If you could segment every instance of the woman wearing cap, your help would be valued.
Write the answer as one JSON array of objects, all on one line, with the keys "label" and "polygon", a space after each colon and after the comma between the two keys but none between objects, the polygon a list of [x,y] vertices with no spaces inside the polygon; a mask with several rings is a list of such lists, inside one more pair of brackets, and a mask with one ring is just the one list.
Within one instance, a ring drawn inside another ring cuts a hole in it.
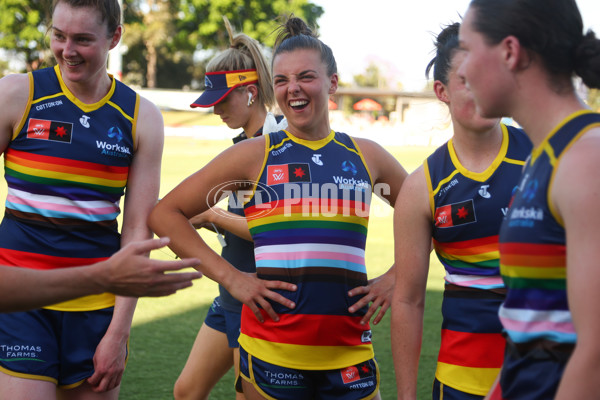
[{"label": "woman wearing cap", "polygon": [[[275,97],[288,122],[288,128],[237,144],[226,150],[178,186],[158,203],[148,221],[158,235],[169,235],[173,251],[181,257],[194,255],[202,261],[198,268],[207,276],[221,284],[243,303],[240,341],[240,374],[245,395],[247,399],[270,398],[306,399],[313,398],[370,399],[379,397],[379,372],[374,357],[369,319],[375,308],[387,309],[393,289],[393,270],[386,274],[384,279],[368,281],[365,263],[365,250],[370,199],[373,191],[392,205],[407,173],[394,157],[377,144],[367,139],[356,139],[330,129],[327,99],[338,90],[337,67],[331,49],[319,40],[300,18],[289,18],[277,41],[272,67]],[[241,273],[211,250],[189,223],[190,217],[211,207],[218,199],[210,194],[240,188],[250,191],[243,207],[254,242],[257,276]]]},{"label": "woman wearing cap", "polygon": [[[191,107],[214,107],[214,112],[232,129],[244,129],[241,133],[232,139],[234,143],[286,127],[285,119],[268,111],[275,103],[268,64],[263,55],[258,42],[244,34],[233,34],[229,21],[224,17],[226,27],[230,38],[231,46],[213,58],[206,67],[205,90]],[[207,399],[213,387],[233,365],[238,372],[239,348],[238,341],[242,304],[229,293],[223,286],[219,285],[219,296],[215,298],[200,329],[185,366],[173,388],[175,399]],[[223,246],[221,256],[240,271],[251,273],[256,271],[252,240],[248,229],[240,199],[231,194],[227,212],[215,207],[190,219],[195,228],[217,229]],[[236,399],[244,399],[243,394],[238,393]],[[220,233],[221,229],[224,233],[224,240]]]},{"label": "woman wearing cap", "polygon": [[582,17],[574,0],[472,0],[459,33],[461,46],[467,54],[458,71],[474,95],[476,106],[482,115],[493,116],[510,115],[522,126],[535,146],[526,164],[511,206],[500,230],[500,269],[508,292],[498,314],[508,336],[499,383],[491,397],[509,399],[598,399],[600,391],[600,319],[598,315],[600,272],[598,261],[600,214],[596,212],[600,199],[600,157],[600,114],[591,111],[578,95],[572,78],[577,74],[588,88],[600,88],[600,41],[591,30],[584,34]]}]

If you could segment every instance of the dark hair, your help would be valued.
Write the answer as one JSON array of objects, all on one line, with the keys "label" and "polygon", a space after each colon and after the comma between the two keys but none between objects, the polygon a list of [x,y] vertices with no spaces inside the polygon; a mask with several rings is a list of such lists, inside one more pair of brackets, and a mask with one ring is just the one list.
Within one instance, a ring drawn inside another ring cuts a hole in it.
[{"label": "dark hair", "polygon": [[98,10],[101,16],[101,22],[106,23],[109,35],[109,37],[113,35],[117,28],[117,27],[121,25],[121,9],[118,0],[53,0],[52,11],[53,16],[56,7],[60,2],[76,8],[83,7],[89,7]]},{"label": "dark hair", "polygon": [[475,16],[473,27],[476,31],[484,35],[488,43],[497,44],[510,35],[517,37],[523,47],[538,55],[548,72],[555,77],[571,77],[575,74],[580,76],[585,84],[591,88],[600,88],[600,41],[590,29],[587,34],[583,35],[583,22],[575,0],[471,0],[470,6]]},{"label": "dark hair", "polygon": [[274,47],[273,60],[280,53],[293,51],[299,49],[313,49],[319,51],[321,56],[321,60],[327,67],[327,74],[330,76],[337,72],[337,65],[331,48],[318,39],[318,34],[314,33],[301,18],[291,16],[285,22],[280,25]]},{"label": "dark hair", "polygon": [[258,76],[258,82],[257,86],[259,91],[258,101],[262,102],[267,108],[272,108],[275,103],[274,90],[273,92],[271,73],[264,55],[261,51],[260,44],[254,39],[243,33],[234,34],[230,23],[227,17],[223,16],[225,24],[229,37],[230,47],[217,55],[209,61],[206,67],[206,72],[228,71],[256,69]]},{"label": "dark hair", "polygon": [[435,41],[436,55],[429,63],[426,68],[425,75],[427,79],[431,70],[433,67],[433,79],[441,82],[446,85],[448,82],[448,73],[451,67],[452,58],[459,48],[459,42],[458,38],[459,34],[460,23],[454,23],[444,27],[442,31],[437,36]]}]

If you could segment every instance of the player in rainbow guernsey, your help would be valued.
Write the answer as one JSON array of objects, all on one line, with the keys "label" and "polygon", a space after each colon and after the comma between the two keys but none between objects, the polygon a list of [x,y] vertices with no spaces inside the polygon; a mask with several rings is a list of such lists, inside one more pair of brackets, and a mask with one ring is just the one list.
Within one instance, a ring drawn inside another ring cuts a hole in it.
[{"label": "player in rainbow guernsey", "polygon": [[[548,201],[556,166],[563,153],[585,133],[591,129],[600,127],[600,114],[583,110],[568,117],[536,148],[527,164],[509,212],[500,232],[501,273],[508,290],[507,297],[500,309],[500,318],[509,338],[509,347],[505,355],[501,385],[503,394],[507,399],[522,391],[522,385],[528,386],[532,381],[542,379],[542,374],[559,378],[552,384],[546,384],[552,388],[546,395],[553,394],[559,379],[574,348],[577,338],[567,300],[566,235],[563,220]],[[546,349],[550,357],[534,356],[537,347]],[[525,365],[530,366],[526,371],[520,370]]]},{"label": "player in rainbow guernsey", "polygon": [[[56,66],[10,77],[12,101],[4,115],[6,131],[1,140],[8,191],[4,217],[0,226],[0,265],[38,269],[56,269],[90,264],[107,259],[130,241],[152,237],[145,220],[158,195],[163,135],[161,114],[155,106],[107,73],[106,57],[121,38],[120,11],[117,3],[74,2],[70,0],[58,0],[53,11],[51,46],[57,62]],[[54,397],[56,391],[73,389],[79,393],[94,392],[101,398],[118,397],[120,381],[127,357],[127,345],[136,299],[119,297],[106,293],[83,297],[27,312],[0,315],[0,350],[32,346],[26,354],[3,352],[0,359],[0,397],[24,398],[25,393],[37,393],[42,398]],[[123,227],[119,233],[117,221],[122,196],[124,200]],[[55,331],[57,320],[62,328]]]},{"label": "player in rainbow guernsey", "polygon": [[432,243],[436,254],[445,270],[444,293],[441,309],[442,317],[441,340],[432,393],[432,399],[453,399],[470,400],[483,399],[493,385],[502,365],[505,343],[498,315],[499,306],[504,298],[505,290],[499,271],[498,233],[532,144],[522,130],[502,124],[500,118],[486,118],[477,111],[472,94],[456,71],[466,57],[459,44],[459,22],[445,26],[436,38],[436,54],[426,68],[426,77],[433,68],[433,89],[438,99],[448,106],[453,128],[453,137],[433,152],[405,181],[395,207],[395,246],[396,282],[392,312],[392,344],[397,380],[398,398],[414,398],[417,394],[417,373],[423,329],[423,318]]},{"label": "player in rainbow guernsey", "polygon": [[471,172],[462,166],[450,141],[428,157],[424,164],[432,216],[433,246],[436,254],[446,271],[442,312],[443,318],[440,348],[436,373],[436,378],[445,384],[472,393],[485,394],[494,381],[502,365],[505,341],[497,314],[506,292],[499,270],[499,258],[498,237],[500,224],[509,207],[510,200],[518,178],[531,148],[531,143],[521,130],[502,124],[502,146],[496,158],[484,172],[479,173]]},{"label": "player in rainbow guernsey", "polygon": [[[288,123],[288,129],[241,142],[226,150],[175,188],[156,205],[148,221],[156,234],[171,237],[170,247],[180,256],[201,255],[200,271],[224,286],[232,295],[244,303],[241,320],[239,385],[247,399],[274,399],[338,398],[346,400],[379,399],[379,370],[373,353],[369,320],[377,312],[374,323],[380,320],[390,305],[394,282],[392,268],[379,277],[367,280],[364,255],[371,193],[375,192],[390,204],[394,202],[406,175],[405,170],[392,155],[375,142],[334,132],[329,126],[328,97],[336,92],[338,83],[337,66],[330,48],[320,41],[301,19],[292,17],[282,25],[273,58],[273,83],[276,100]],[[188,222],[189,218],[212,207],[224,194],[233,190],[246,195],[244,210],[254,243],[257,276],[241,273],[212,251]]]},{"label": "player in rainbow guernsey", "polygon": [[488,399],[555,400],[589,399],[598,398],[600,391],[600,344],[598,337],[600,322],[598,314],[600,271],[597,262],[600,216],[596,211],[600,197],[600,157],[600,114],[592,111],[581,96],[581,87],[600,89],[600,41],[592,30],[585,28],[576,1],[552,0],[471,0],[459,32],[461,47],[467,54],[458,72],[472,92],[479,111],[488,116],[511,115],[532,141],[533,149],[524,169],[512,204],[500,230],[500,270],[507,289],[506,298],[498,313],[507,335],[506,350],[499,380],[488,395]]},{"label": "player in rainbow guernsey", "polygon": [[[7,223],[15,225],[12,237],[16,245],[26,247],[11,249],[18,252],[13,255],[18,260],[20,251],[27,253],[47,246],[34,245],[40,238],[28,237],[26,241],[18,235],[29,235],[19,224],[34,224],[40,229],[48,228],[63,231],[65,235],[72,235],[81,243],[75,243],[63,237],[52,246],[53,255],[44,260],[42,255],[36,256],[47,268],[82,262],[78,260],[53,259],[68,254],[70,258],[102,258],[110,254],[120,247],[116,218],[119,213],[119,199],[123,195],[133,154],[135,114],[138,103],[137,93],[115,80],[111,91],[101,102],[91,105],[80,103],[66,88],[61,80],[60,69],[57,67],[35,71],[29,77],[33,88],[31,102],[21,127],[5,153],[5,170],[8,187],[6,209]],[[53,240],[54,234],[42,235],[44,241]],[[12,253],[7,249],[3,249],[4,256],[10,258]],[[103,251],[95,248],[101,244]],[[91,135],[87,132],[98,132]]]},{"label": "player in rainbow guernsey", "polygon": [[312,369],[315,364],[325,369],[331,369],[373,357],[369,325],[360,325],[361,316],[365,314],[366,307],[353,314],[348,313],[348,291],[355,287],[366,285],[365,249],[370,201],[373,183],[357,145],[346,134],[333,132],[324,140],[311,142],[301,140],[281,131],[268,135],[265,162],[253,196],[245,205],[245,212],[255,245],[255,253],[258,276],[263,279],[288,281],[297,285],[297,291],[290,293],[297,306],[292,310],[274,305],[281,319],[277,322],[267,320],[262,324],[250,323],[256,318],[246,307],[242,313],[242,329],[239,341],[247,352],[264,354],[260,357],[268,362],[300,369]]}]

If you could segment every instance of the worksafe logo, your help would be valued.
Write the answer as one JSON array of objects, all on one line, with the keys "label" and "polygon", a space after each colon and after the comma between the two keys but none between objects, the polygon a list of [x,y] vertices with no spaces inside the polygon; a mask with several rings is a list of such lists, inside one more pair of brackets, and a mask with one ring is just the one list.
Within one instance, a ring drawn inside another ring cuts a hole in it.
[{"label": "worksafe logo", "polygon": [[351,175],[356,175],[358,171],[357,170],[356,166],[350,161],[343,161],[341,167],[343,172],[350,172],[353,174]]},{"label": "worksafe logo", "polygon": [[107,134],[110,139],[115,138],[119,143],[123,138],[123,133],[119,127],[115,126],[114,126],[109,129]]}]

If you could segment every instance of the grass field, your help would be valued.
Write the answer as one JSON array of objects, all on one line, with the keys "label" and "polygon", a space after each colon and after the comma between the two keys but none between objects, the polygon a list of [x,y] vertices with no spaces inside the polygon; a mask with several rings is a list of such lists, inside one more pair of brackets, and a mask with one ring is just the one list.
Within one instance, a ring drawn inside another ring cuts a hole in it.
[{"label": "grass field", "polygon": [[[212,300],[218,293],[216,284],[208,279],[197,280],[194,286],[169,297],[140,299],[134,319],[130,343],[130,357],[123,379],[120,399],[125,400],[155,400],[172,399],[173,385],[186,360],[197,332]],[[163,196],[183,179],[201,167],[231,144],[229,140],[209,141],[183,137],[167,137],[165,144],[163,164],[161,196]],[[419,371],[418,399],[429,398],[439,343],[441,294],[443,270],[437,260],[432,260],[426,305],[423,347]],[[374,277],[388,269],[393,260],[392,209],[374,197],[369,225],[369,232],[366,254],[369,276]],[[396,398],[396,390],[390,344],[390,317],[388,312],[380,324],[373,327],[373,341],[381,372],[381,392],[384,400]],[[434,149],[426,147],[386,147],[410,172]],[[200,122],[210,125],[220,124],[211,114],[165,113],[165,122],[171,125],[194,125]],[[231,371],[217,386],[210,397],[215,400],[233,399],[233,375]],[[161,258],[172,258],[173,254],[168,249],[153,252],[152,257]],[[217,250],[219,245],[214,234],[203,233],[203,237]],[[0,185],[0,199],[4,200],[6,196],[6,185],[3,179]],[[4,205],[2,200],[1,213]]]}]

